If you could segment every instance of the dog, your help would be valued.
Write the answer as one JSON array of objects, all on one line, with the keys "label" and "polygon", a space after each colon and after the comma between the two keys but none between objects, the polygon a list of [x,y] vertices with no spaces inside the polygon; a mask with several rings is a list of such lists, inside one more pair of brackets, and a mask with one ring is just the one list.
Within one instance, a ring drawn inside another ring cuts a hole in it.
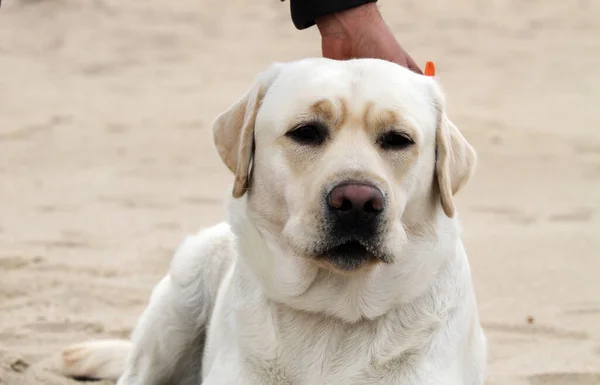
[{"label": "dog", "polygon": [[483,385],[486,362],[486,339],[479,321],[476,297],[453,198],[472,176],[478,159],[474,149],[447,116],[443,91],[435,78],[417,74],[395,64],[377,59],[332,60],[323,58],[311,58],[274,64],[258,75],[250,90],[213,121],[213,137],[219,155],[235,177],[228,205],[228,220],[186,238],[175,252],[168,274],[158,283],[129,340],[89,341],[66,347],[62,353],[62,371],[67,376],[118,380],[118,385],[323,385],[328,384],[385,385]]}]

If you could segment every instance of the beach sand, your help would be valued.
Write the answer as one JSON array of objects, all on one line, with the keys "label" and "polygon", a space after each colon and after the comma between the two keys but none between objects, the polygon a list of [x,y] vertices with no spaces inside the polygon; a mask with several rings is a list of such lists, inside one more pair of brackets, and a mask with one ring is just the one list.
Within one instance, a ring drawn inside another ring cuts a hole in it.
[{"label": "beach sand", "polygon": [[[56,374],[57,354],[63,346],[91,338],[128,337],[154,285],[166,271],[174,249],[185,235],[224,219],[224,202],[232,179],[211,143],[210,122],[246,90],[256,74],[272,62],[321,55],[318,30],[296,31],[292,25],[287,1],[231,1],[5,0],[0,11],[0,385],[65,385],[77,383]],[[402,1],[380,0],[381,11],[400,41],[420,64],[435,60],[439,79],[447,93],[450,116],[480,154],[477,174],[457,198],[483,323],[490,345],[488,376],[490,385],[600,385],[600,22],[600,1]]]}]

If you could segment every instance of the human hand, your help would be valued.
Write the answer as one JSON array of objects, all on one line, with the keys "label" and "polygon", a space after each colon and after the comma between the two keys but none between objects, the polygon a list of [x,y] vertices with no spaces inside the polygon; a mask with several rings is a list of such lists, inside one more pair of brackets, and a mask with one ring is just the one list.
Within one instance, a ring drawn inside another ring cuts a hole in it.
[{"label": "human hand", "polygon": [[322,53],[324,57],[340,60],[356,58],[377,58],[393,62],[408,68],[417,73],[422,74],[421,69],[397,41],[385,23],[375,3],[369,3],[341,12],[319,18],[315,20],[322,38]]}]

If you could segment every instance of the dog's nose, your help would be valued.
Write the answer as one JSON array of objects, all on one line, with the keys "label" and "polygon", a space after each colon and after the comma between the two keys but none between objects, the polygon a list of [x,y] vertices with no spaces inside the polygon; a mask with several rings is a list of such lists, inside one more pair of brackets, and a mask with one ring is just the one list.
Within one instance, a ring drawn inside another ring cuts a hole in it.
[{"label": "dog's nose", "polygon": [[381,191],[373,185],[367,184],[349,183],[351,184],[342,184],[337,186],[329,193],[328,200],[329,211],[341,222],[346,225],[355,226],[367,225],[372,223],[384,209],[385,200]]}]

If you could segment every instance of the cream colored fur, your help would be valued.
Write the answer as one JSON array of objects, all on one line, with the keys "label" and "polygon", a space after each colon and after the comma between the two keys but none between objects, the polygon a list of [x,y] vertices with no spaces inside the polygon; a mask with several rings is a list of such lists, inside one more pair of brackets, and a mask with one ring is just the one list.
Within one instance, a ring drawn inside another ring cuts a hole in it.
[{"label": "cream colored fur", "polygon": [[[477,161],[473,149],[446,116],[442,91],[434,79],[418,75],[394,64],[372,58],[341,62],[324,59],[310,59],[274,65],[261,74],[248,92],[214,121],[214,140],[222,160],[236,176],[227,221],[186,238],[175,253],[169,272],[157,285],[129,341],[90,341],[67,347],[63,353],[65,375],[117,379],[119,385],[197,384],[212,385],[386,385],[481,385],[484,381],[486,350],[469,269],[452,198],[470,177]],[[349,274],[315,262],[310,250],[327,237],[323,226],[322,193],[333,183],[349,178],[368,180],[377,185],[389,201],[381,249],[393,257],[391,263],[379,263]],[[332,129],[327,143],[318,148],[301,148],[284,135],[296,124],[315,119],[317,101],[332,108],[325,114]],[[406,150],[387,152],[376,146],[376,138],[391,115],[397,128],[410,134],[416,144]]]}]

